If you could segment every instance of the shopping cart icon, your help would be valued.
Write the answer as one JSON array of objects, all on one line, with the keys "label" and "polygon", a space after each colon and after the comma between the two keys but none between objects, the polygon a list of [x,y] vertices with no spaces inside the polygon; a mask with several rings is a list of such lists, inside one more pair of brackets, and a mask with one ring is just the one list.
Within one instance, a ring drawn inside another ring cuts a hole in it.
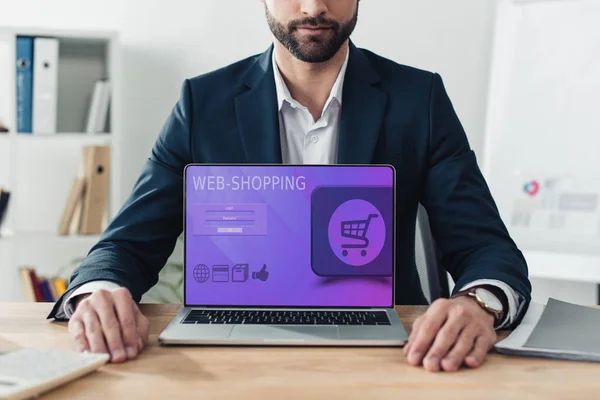
[{"label": "shopping cart icon", "polygon": [[369,214],[366,220],[341,221],[341,236],[344,238],[354,239],[363,243],[346,243],[341,245],[342,249],[345,249],[342,252],[343,257],[348,255],[348,249],[362,249],[360,253],[363,257],[367,255],[367,249],[369,245],[369,239],[366,237],[371,220],[379,217],[379,214]]},{"label": "shopping cart icon", "polygon": [[393,240],[394,188],[385,186],[355,187],[357,186],[339,187],[322,186],[315,189],[311,198],[311,267],[316,276],[322,277],[383,276],[391,276],[393,263]]}]

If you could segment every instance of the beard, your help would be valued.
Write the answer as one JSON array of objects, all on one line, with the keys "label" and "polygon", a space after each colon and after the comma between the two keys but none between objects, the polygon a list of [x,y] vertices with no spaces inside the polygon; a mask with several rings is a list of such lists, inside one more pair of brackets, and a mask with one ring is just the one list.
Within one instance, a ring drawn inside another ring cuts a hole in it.
[{"label": "beard", "polygon": [[[356,26],[358,18],[358,5],[354,15],[351,19],[343,24],[337,21],[320,16],[316,17],[309,17],[292,21],[285,26],[275,19],[265,5],[265,10],[268,24],[271,31],[277,40],[295,57],[303,62],[314,63],[319,63],[328,61],[339,51],[342,46],[349,38],[353,32]],[[295,35],[299,26],[326,26],[330,28],[330,32],[326,35],[320,36],[312,36],[301,38]]]}]

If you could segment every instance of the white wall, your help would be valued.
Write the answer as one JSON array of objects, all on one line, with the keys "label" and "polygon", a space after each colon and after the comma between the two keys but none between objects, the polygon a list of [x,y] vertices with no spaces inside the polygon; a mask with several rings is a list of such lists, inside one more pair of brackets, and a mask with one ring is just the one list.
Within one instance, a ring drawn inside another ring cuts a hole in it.
[{"label": "white wall", "polygon": [[[259,0],[51,0],[2,1],[0,9],[0,26],[32,26],[49,28],[118,30],[121,34],[123,48],[124,136],[123,193],[128,194],[156,137],[177,97],[184,78],[204,73],[266,49],[272,41]],[[485,103],[495,0],[363,0],[358,24],[353,39],[358,46],[367,48],[398,62],[438,72],[442,75],[455,106],[476,151],[482,149]]]}]

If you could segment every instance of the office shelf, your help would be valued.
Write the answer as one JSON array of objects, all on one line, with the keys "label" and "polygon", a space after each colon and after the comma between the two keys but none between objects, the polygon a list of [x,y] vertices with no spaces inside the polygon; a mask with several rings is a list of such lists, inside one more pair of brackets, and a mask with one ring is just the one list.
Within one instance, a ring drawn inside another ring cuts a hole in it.
[{"label": "office shelf", "polygon": [[[30,27],[2,27],[0,31],[0,55],[16,61],[16,36],[53,37],[59,40],[58,94],[57,105],[57,132],[52,134],[22,134],[16,132],[16,68],[0,68],[0,87],[11,89],[0,91],[0,117],[9,129],[10,133],[0,133],[0,186],[12,193],[0,237],[0,301],[16,301],[22,299],[18,267],[29,266],[50,273],[78,258],[85,257],[90,248],[99,240],[100,235],[58,236],[58,228],[74,179],[81,174],[82,149],[89,145],[111,145],[111,171],[109,191],[108,219],[115,215],[121,205],[121,150],[117,144],[122,133],[121,112],[122,87],[121,70],[121,48],[117,32],[74,30],[59,30]],[[110,107],[105,132],[85,133],[85,123],[95,82],[106,77],[111,85]]]}]

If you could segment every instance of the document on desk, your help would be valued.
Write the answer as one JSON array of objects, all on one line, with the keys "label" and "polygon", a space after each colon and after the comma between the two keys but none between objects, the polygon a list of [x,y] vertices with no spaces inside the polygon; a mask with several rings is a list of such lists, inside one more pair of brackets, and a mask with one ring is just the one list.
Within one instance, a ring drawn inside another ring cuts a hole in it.
[{"label": "document on desk", "polygon": [[600,309],[596,309],[562,302],[551,298],[546,306],[536,303],[531,304],[521,324],[504,340],[495,345],[496,352],[507,354],[578,361],[589,361],[600,362],[600,336],[596,333],[600,332]]}]

